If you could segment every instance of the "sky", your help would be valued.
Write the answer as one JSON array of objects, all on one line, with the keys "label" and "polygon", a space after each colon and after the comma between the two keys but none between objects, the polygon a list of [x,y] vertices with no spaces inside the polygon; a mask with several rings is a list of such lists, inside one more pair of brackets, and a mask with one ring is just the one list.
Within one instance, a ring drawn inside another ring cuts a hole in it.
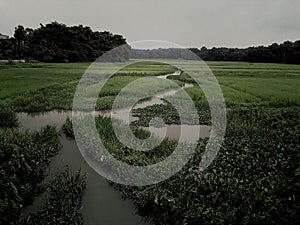
[{"label": "sky", "polygon": [[94,30],[102,31],[106,30],[123,35],[129,43],[144,40],[160,40],[174,43],[186,47],[221,47],[245,47],[271,44],[275,42],[280,43],[286,40],[294,41],[300,39],[300,0],[175,0],[50,0],[0,0],[0,33],[9,35],[13,35],[14,27],[21,24],[25,27],[38,28],[40,23],[44,24],[55,21],[69,25],[75,25],[82,24],[90,27]]}]

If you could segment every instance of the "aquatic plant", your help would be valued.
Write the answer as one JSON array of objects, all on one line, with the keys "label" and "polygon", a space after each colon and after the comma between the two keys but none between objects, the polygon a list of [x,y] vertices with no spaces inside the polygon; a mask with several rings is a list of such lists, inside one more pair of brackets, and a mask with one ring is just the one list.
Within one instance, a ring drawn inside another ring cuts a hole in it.
[{"label": "aquatic plant", "polygon": [[19,215],[24,206],[31,203],[37,184],[41,181],[44,176],[44,170],[50,161],[50,158],[56,154],[60,148],[59,135],[55,128],[56,127],[47,126],[39,132],[27,133],[29,132],[23,133],[15,129],[0,129],[0,175],[0,215],[1,213],[0,222],[2,224],[16,224]]},{"label": "aquatic plant", "polygon": [[28,217],[24,218],[20,221],[20,224],[33,225],[42,225],[47,224],[51,225],[64,224],[71,224],[78,225],[83,224],[83,219],[80,210],[82,197],[85,189],[86,183],[86,176],[79,171],[73,173],[67,166],[64,170],[54,176],[47,186],[48,186],[48,190],[46,199],[43,207],[35,212],[31,213]]},{"label": "aquatic plant", "polygon": [[15,112],[10,108],[6,106],[0,105],[0,128],[7,127],[14,127],[18,126],[18,120]]},{"label": "aquatic plant", "polygon": [[[300,162],[300,111],[299,107],[281,108],[244,108],[239,107],[230,109],[228,113],[228,126],[225,141],[217,157],[207,170],[201,172],[198,167],[203,152],[205,148],[206,140],[200,140],[193,158],[181,171],[169,179],[158,184],[144,187],[132,187],[111,183],[114,187],[121,191],[125,197],[134,201],[140,214],[153,220],[155,224],[273,224],[299,224],[300,219],[298,215],[300,206],[297,200],[300,196],[299,188]],[[117,139],[112,128],[110,119],[101,116],[96,118],[97,127],[102,141],[114,157],[132,165],[149,165],[162,160],[172,152],[177,143],[166,140],[157,148],[148,152],[134,151],[122,145]],[[147,136],[147,131],[135,130],[136,136],[143,138]]]}]

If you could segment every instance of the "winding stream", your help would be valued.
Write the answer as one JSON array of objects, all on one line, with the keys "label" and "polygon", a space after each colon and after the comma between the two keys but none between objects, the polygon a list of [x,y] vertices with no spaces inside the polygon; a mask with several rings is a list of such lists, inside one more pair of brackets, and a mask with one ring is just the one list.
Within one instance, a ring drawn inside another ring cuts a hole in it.
[{"label": "winding stream", "polygon": [[[85,161],[77,147],[76,142],[62,135],[60,138],[62,148],[58,154],[53,158],[49,166],[49,174],[54,173],[59,170],[67,164],[71,169],[76,170],[81,169],[82,172],[87,174],[87,184],[82,203],[82,213],[84,220],[84,224],[89,225],[96,225],[100,224],[113,225],[120,225],[125,224],[136,225],[141,224],[145,225],[152,224],[152,221],[147,221],[142,217],[136,214],[136,210],[132,201],[122,199],[121,193],[109,185],[107,181],[95,172]],[[52,111],[44,113],[36,114],[17,113],[21,129],[26,130],[38,130],[47,125],[56,125],[59,130],[62,127],[68,117],[72,117],[72,111]],[[161,138],[164,134],[164,129],[167,129],[166,136],[171,139],[178,139],[181,133],[181,129],[188,131],[184,136],[184,141],[194,141],[203,138],[209,137],[210,133],[210,127],[199,125],[170,125],[160,128],[150,127],[144,127],[143,129],[149,130]],[[134,108],[144,108],[151,105],[158,104],[164,104],[163,98],[167,96],[174,95],[179,89],[171,89],[166,91],[159,93],[147,101],[136,104]],[[115,117],[124,121],[128,119],[128,113],[126,114],[124,109],[119,109],[116,111],[103,111],[95,112],[98,114]],[[33,205],[24,209],[24,214],[36,210],[42,203],[43,196],[39,196],[34,201]],[[139,118],[130,116],[130,122]],[[157,77],[163,79],[167,79],[167,75]],[[176,71],[173,75],[180,75],[180,71]],[[186,84],[183,88],[193,86],[190,84]],[[199,132],[194,132],[200,129],[200,136],[196,135]]]},{"label": "winding stream", "polygon": [[[62,148],[57,155],[53,157],[49,166],[48,174],[52,174],[62,169],[67,163],[73,171],[81,169],[82,172],[87,174],[87,184],[82,203],[82,210],[81,210],[84,220],[84,224],[90,225],[107,224],[115,225],[124,224],[130,224],[135,225],[142,224],[144,225],[152,223],[149,221],[145,221],[145,219],[136,214],[136,210],[134,204],[129,200],[123,200],[120,192],[119,192],[109,185],[107,181],[95,172],[85,161],[77,147],[76,142],[67,138],[64,134],[60,138]],[[71,116],[71,112],[66,112],[53,111],[42,114],[36,115],[28,115],[25,113],[19,113],[18,118],[22,129],[37,130],[47,125],[56,125],[58,129],[60,129],[68,116]],[[33,205],[26,208],[24,214],[35,210],[42,205],[42,198],[45,196],[38,196],[34,201]]]}]

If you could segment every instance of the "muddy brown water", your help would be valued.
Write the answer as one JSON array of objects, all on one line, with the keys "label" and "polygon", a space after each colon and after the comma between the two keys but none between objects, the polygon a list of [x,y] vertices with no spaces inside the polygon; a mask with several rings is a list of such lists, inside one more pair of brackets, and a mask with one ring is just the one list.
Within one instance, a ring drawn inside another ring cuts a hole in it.
[{"label": "muddy brown water", "polygon": [[[142,225],[151,224],[151,221],[145,221],[145,219],[136,214],[136,210],[132,201],[122,199],[121,193],[111,187],[103,177],[99,175],[86,163],[79,150],[74,140],[70,140],[63,135],[60,138],[62,148],[58,154],[51,160],[47,174],[53,174],[58,171],[59,171],[67,164],[71,170],[81,170],[82,172],[87,174],[87,186],[83,198],[81,211],[84,219],[84,224],[89,225],[107,224],[116,225],[128,224],[133,225],[144,224]],[[18,117],[21,129],[26,130],[38,130],[47,125],[54,125],[59,129],[61,128],[68,116],[71,116],[71,112],[64,112],[53,111],[36,115],[22,113],[18,113]],[[33,205],[24,210],[23,214],[34,211],[42,205],[44,195],[36,197]]]},{"label": "muddy brown water", "polygon": [[[81,169],[82,172],[87,174],[87,186],[83,198],[81,211],[83,216],[85,225],[98,225],[102,224],[111,225],[149,225],[154,223],[138,215],[135,207],[132,201],[123,199],[120,192],[116,190],[101,176],[96,173],[86,162],[82,156],[74,140],[70,140],[63,135],[59,138],[63,148],[51,161],[47,174],[52,174],[60,170],[67,164],[73,170],[77,170]],[[50,111],[50,112],[35,114],[19,113],[17,114],[20,125],[20,129],[35,131],[39,130],[47,125],[54,125],[60,130],[68,117],[72,117],[72,111]],[[205,138],[210,136],[210,127],[202,125],[168,125],[161,128],[151,127],[142,127],[146,130],[149,130],[163,139],[166,129],[166,137],[177,140],[182,133],[182,141],[196,141],[200,138]],[[159,93],[149,100],[136,104],[134,108],[142,108],[156,104],[164,104],[163,98],[167,96],[174,95],[180,89],[172,89]],[[95,115],[100,114],[106,116],[110,116],[124,121],[128,121],[128,114],[127,109],[119,109],[114,111],[103,111],[95,112]],[[25,208],[23,216],[38,209],[43,204],[44,194],[35,198],[33,205]],[[139,118],[129,115],[130,121],[136,120]],[[166,79],[168,75],[164,75],[157,78]],[[185,84],[184,88],[194,86],[190,84]],[[178,71],[171,75],[180,75]],[[181,133],[183,129],[185,132]]]}]

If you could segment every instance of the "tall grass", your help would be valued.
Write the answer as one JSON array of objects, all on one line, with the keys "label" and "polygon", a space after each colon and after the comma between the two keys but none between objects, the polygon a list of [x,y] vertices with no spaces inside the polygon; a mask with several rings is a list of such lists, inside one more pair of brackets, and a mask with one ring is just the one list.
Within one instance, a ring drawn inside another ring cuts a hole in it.
[{"label": "tall grass", "polygon": [[11,127],[9,128],[18,126],[18,120],[15,112],[10,108],[6,106],[0,105],[0,128],[7,127],[5,128]]},{"label": "tall grass", "polygon": [[45,205],[40,209],[35,212],[30,214],[27,218],[23,218],[20,222],[20,224],[33,225],[42,225],[47,224],[51,225],[64,224],[74,224],[78,225],[83,224],[83,219],[80,211],[81,207],[81,202],[86,184],[86,177],[79,171],[74,173],[70,169],[66,168],[63,171],[56,175],[48,185],[49,190],[47,194]]},{"label": "tall grass", "polygon": [[39,132],[29,133],[22,133],[15,129],[0,129],[0,162],[1,160],[0,171],[1,174],[0,179],[0,211],[1,215],[0,220],[0,224],[16,224],[19,215],[24,206],[31,204],[33,195],[37,192],[35,189],[37,185],[42,179],[44,175],[44,170],[50,161],[50,158],[56,154],[60,148],[57,130],[53,127],[47,126]]}]

